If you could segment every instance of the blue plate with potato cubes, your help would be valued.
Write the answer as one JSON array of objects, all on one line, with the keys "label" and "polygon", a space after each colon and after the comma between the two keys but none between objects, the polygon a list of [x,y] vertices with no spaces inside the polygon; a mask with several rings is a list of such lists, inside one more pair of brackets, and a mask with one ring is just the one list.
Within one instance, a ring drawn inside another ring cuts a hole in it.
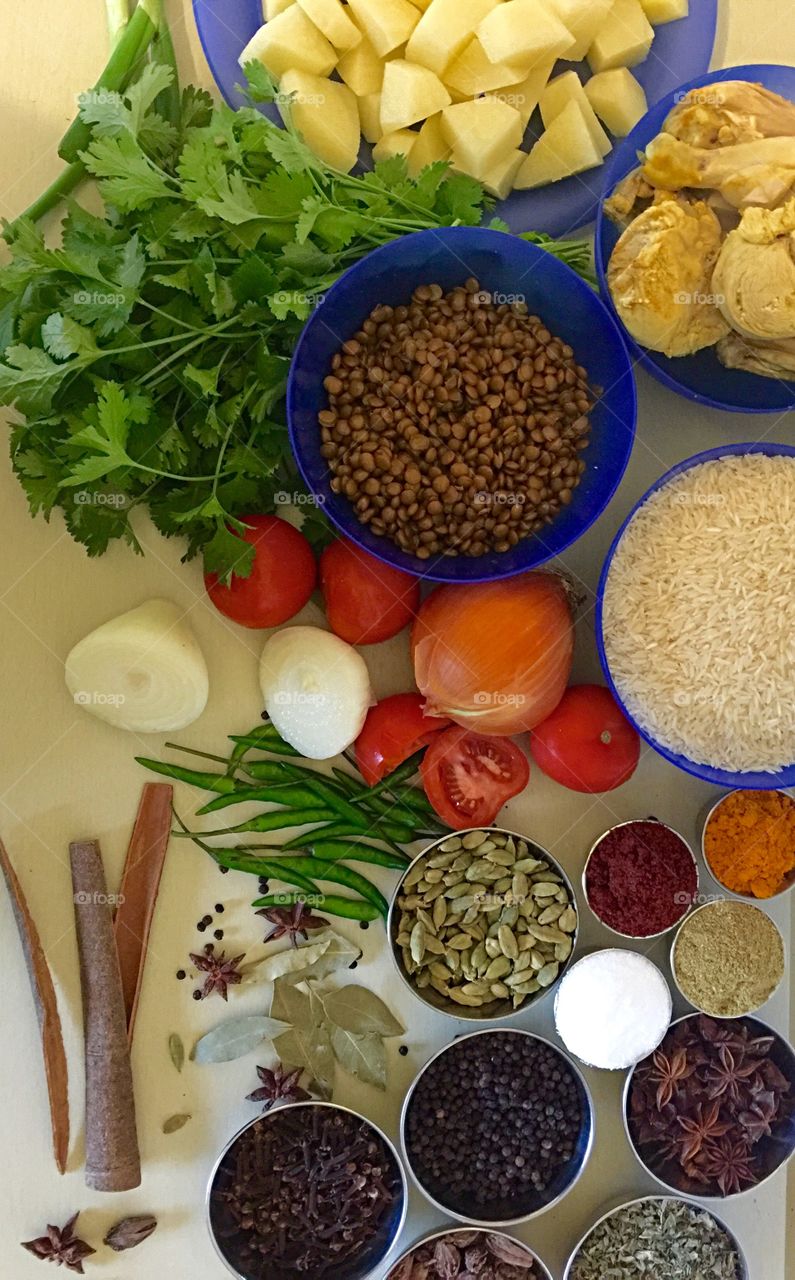
[{"label": "blue plate with potato cubes", "polygon": [[[655,26],[653,43],[645,59],[631,69],[651,106],[685,82],[708,70],[715,38],[718,0],[690,0],[689,15]],[[513,231],[537,230],[558,236],[573,232],[594,218],[603,186],[604,164],[537,188],[513,191],[495,207]],[[235,108],[247,103],[240,86],[244,79],[238,60],[243,50],[263,23],[262,0],[192,0],[197,28],[210,69],[225,100]],[[603,23],[611,19],[625,29],[637,23],[639,0],[554,0],[557,12],[606,13]],[[591,76],[588,62],[558,61],[551,75],[574,70],[584,82]],[[527,150],[544,130],[539,111],[535,110],[530,120],[522,147]],[[686,0],[643,0],[649,14],[670,11]],[[372,147],[363,142],[358,161],[363,168],[372,168]],[[476,0],[440,0],[457,11]],[[532,3],[552,9],[553,0],[521,0],[522,6]],[[389,5],[390,0],[357,0],[361,6]],[[260,108],[273,119],[280,121],[277,109],[270,105]],[[297,0],[270,0],[285,10]],[[427,0],[419,0],[416,9],[428,9]],[[402,8],[407,0],[396,0]]]}]

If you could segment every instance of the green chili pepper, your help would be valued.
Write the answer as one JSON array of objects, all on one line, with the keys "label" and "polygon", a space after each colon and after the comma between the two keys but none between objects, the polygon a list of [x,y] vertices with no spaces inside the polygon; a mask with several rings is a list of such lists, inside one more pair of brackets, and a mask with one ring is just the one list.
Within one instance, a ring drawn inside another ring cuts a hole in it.
[{"label": "green chili pepper", "polygon": [[284,866],[289,872],[296,871],[300,874],[305,874],[319,880],[342,885],[352,890],[371,903],[386,917],[388,913],[388,904],[386,899],[374,885],[358,872],[333,862],[326,861],[306,855],[295,858],[282,855],[278,860],[278,866]]},{"label": "green chili pepper", "polygon": [[301,753],[286,742],[271,723],[266,723],[243,735],[229,735],[231,741],[237,744],[245,746],[250,749],[256,749],[281,755],[300,757]]},{"label": "green chili pepper", "polygon": [[277,861],[255,857],[249,857],[240,854],[234,849],[212,849],[212,855],[218,864],[229,869],[280,880],[284,883],[293,885],[311,893],[318,893],[319,889],[312,879],[299,868],[288,866]]},{"label": "green chili pepper", "polygon": [[404,870],[411,863],[407,857],[359,843],[349,843],[344,841],[322,840],[308,843],[307,847],[314,857],[324,861],[352,860],[373,864],[396,870]]},{"label": "green chili pepper", "polygon": [[300,784],[287,781],[282,786],[250,787],[240,787],[237,791],[220,796],[197,810],[198,816],[213,812],[235,804],[247,802],[266,802],[291,807],[298,805],[312,808],[317,798],[310,789]]},{"label": "green chili pepper", "polygon": [[307,787],[319,799],[324,802],[343,819],[348,821],[354,831],[361,826],[363,834],[367,829],[368,825],[366,816],[346,799],[339,794],[325,779],[318,779],[306,782]]},{"label": "green chili pepper", "polygon": [[[319,894],[312,899],[311,907],[315,910],[340,917],[362,921],[375,921],[381,912],[370,903],[361,900],[355,901],[341,896]],[[305,900],[300,893],[276,893],[254,900],[252,906],[262,909],[281,906],[290,906]]]},{"label": "green chili pepper", "polygon": [[314,831],[294,837],[283,843],[282,848],[287,851],[305,848],[308,839],[321,838],[340,839],[348,839],[351,835],[360,833],[351,833],[347,824],[334,821],[323,821]]},{"label": "green chili pepper", "polygon": [[[325,822],[331,816],[327,809],[301,809],[276,811],[260,815],[236,826],[199,833],[207,837],[245,832],[264,832]],[[343,836],[350,833],[343,831]]]},{"label": "green chili pepper", "polygon": [[135,756],[136,762],[157,773],[175,780],[182,781],[206,790],[213,791],[226,795],[238,790],[240,784],[233,778],[226,774],[196,771],[188,769],[162,761]]}]

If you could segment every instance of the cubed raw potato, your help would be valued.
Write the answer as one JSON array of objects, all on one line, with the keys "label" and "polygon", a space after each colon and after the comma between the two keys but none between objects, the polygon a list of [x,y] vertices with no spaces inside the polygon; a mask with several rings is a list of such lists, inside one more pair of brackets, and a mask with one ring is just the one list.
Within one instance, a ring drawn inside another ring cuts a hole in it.
[{"label": "cubed raw potato", "polygon": [[429,6],[432,0],[410,0],[414,5],[414,7],[418,9],[423,13]]},{"label": "cubed raw potato", "polygon": [[529,120],[537,106],[542,92],[549,78],[555,61],[548,61],[535,66],[524,79],[503,89],[494,91],[492,96],[516,108],[522,120],[523,128],[527,127]]},{"label": "cubed raw potato", "polygon": [[489,60],[479,40],[474,36],[444,72],[444,82],[451,91],[463,98],[471,98],[514,83],[523,76],[524,68],[521,64],[494,63]]},{"label": "cubed raw potato", "polygon": [[378,141],[382,134],[380,119],[381,103],[381,93],[373,93],[357,97],[361,131],[366,141],[372,144]]},{"label": "cubed raw potato", "polygon": [[426,120],[416,136],[416,141],[412,149],[409,161],[409,171],[412,177],[428,165],[442,160],[449,161],[451,157],[451,148],[444,138],[441,127],[441,115],[436,115]]},{"label": "cubed raw potato", "polygon": [[419,11],[407,0],[349,0],[349,6],[357,23],[371,43],[377,55],[383,58],[407,41],[420,19]]},{"label": "cubed raw potato", "polygon": [[356,96],[343,84],[295,69],[285,72],[280,84],[280,94],[294,94],[295,98],[289,108],[294,125],[317,156],[332,168],[347,172],[351,170],[356,162],[360,143],[360,121]]},{"label": "cubed raw potato", "polygon": [[505,199],[513,188],[516,175],[520,167],[527,157],[523,151],[517,149],[510,152],[483,176],[482,182],[487,191],[499,199]]},{"label": "cubed raw potato", "polygon": [[601,72],[591,78],[584,87],[585,94],[596,114],[616,137],[626,136],[647,112],[647,100],[644,90],[628,68],[621,67]]},{"label": "cubed raw potato", "polygon": [[574,42],[566,52],[566,59],[570,61],[580,61],[584,58],[612,4],[612,0],[550,0],[551,7],[574,38]]},{"label": "cubed raw potato", "polygon": [[641,4],[648,19],[653,25],[659,25],[688,16],[689,8],[688,0],[641,0]]},{"label": "cubed raw potato", "polygon": [[352,21],[340,0],[296,0],[310,19],[335,48],[341,52],[349,51],[362,41],[362,32]]},{"label": "cubed raw potato", "polygon": [[594,143],[587,123],[577,102],[572,99],[535,144],[516,175],[514,186],[519,189],[533,188],[553,182],[601,164],[602,158]]},{"label": "cubed raw potato", "polygon": [[563,56],[573,43],[573,36],[549,7],[545,0],[506,0],[495,7],[478,25],[476,34],[491,62],[511,62],[523,64],[528,70],[540,62]]},{"label": "cubed raw potato", "polygon": [[499,0],[432,0],[429,6],[423,14],[407,45],[406,57],[427,67],[440,76],[470,41],[477,26],[491,11],[499,7]]},{"label": "cubed raw potato", "polygon": [[617,67],[637,65],[647,57],[654,37],[654,32],[638,0],[614,0],[611,10],[603,21],[587,54],[588,61],[594,73]]},{"label": "cubed raw potato", "polygon": [[373,157],[376,162],[390,158],[403,153],[408,159],[419,135],[410,129],[402,129],[382,136],[373,148]]},{"label": "cubed raw potato", "polygon": [[485,97],[446,107],[442,113],[442,134],[453,150],[461,166],[474,177],[483,178],[507,153],[519,147],[524,131],[519,111],[494,97]]},{"label": "cubed raw potato", "polygon": [[239,66],[244,67],[247,62],[257,58],[278,81],[291,68],[319,76],[328,75],[336,65],[337,55],[333,47],[304,12],[297,2],[260,28],[244,49],[239,58]]},{"label": "cubed raw potato", "polygon": [[336,69],[341,78],[357,96],[380,92],[383,79],[383,61],[376,53],[366,34],[355,47],[340,57]]},{"label": "cubed raw potato", "polygon": [[578,103],[591,133],[594,144],[602,157],[606,156],[612,148],[612,144],[598,120],[577,73],[572,70],[560,75],[549,81],[539,101],[539,108],[546,129],[573,99]]},{"label": "cubed raw potato", "polygon": [[450,95],[440,79],[429,68],[401,59],[385,63],[381,107],[381,126],[384,133],[394,132],[435,114],[451,103]]},{"label": "cubed raw potato", "polygon": [[281,13],[296,1],[294,0],[264,0],[263,12],[266,20],[270,21]]}]

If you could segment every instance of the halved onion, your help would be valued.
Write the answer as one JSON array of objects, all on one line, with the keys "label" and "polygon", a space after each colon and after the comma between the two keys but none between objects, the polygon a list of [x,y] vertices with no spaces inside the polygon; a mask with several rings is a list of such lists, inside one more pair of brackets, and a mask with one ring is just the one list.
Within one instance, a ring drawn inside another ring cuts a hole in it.
[{"label": "halved onion", "polygon": [[565,690],[572,666],[574,631],[569,589],[559,574],[553,572],[535,572],[502,581],[437,587],[423,602],[411,632],[416,684],[425,697],[428,714],[449,716],[455,723],[484,734],[509,735],[533,728],[555,709]]},{"label": "halved onion", "polygon": [[339,754],[357,738],[363,726],[368,707],[373,701],[367,667],[361,655],[350,645],[332,633],[310,626],[285,628],[271,636],[264,646],[260,666],[260,682],[267,712],[283,738],[307,758],[326,759]]},{"label": "halved onion", "polygon": [[153,599],[103,624],[75,645],[66,659],[66,684],[76,703],[92,714],[120,728],[143,733],[181,729],[192,723],[204,711],[209,691],[209,679],[204,657],[178,606],[167,600]]}]

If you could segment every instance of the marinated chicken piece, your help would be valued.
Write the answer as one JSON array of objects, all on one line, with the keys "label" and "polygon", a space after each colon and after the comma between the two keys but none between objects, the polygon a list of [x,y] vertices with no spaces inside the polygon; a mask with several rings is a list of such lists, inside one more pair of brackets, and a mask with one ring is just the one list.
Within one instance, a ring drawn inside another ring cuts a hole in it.
[{"label": "marinated chicken piece", "polygon": [[639,211],[637,206],[649,201],[653,198],[655,190],[644,178],[640,168],[636,168],[617,184],[612,194],[604,203],[604,211],[610,220],[620,225],[626,225]]},{"label": "marinated chicken piece", "polygon": [[737,229],[730,232],[724,241],[713,275],[712,286],[721,311],[731,328],[747,338],[759,340],[795,339],[795,198],[775,211],[755,208],[746,210]]},{"label": "marinated chicken piece", "polygon": [[672,110],[665,121],[664,130],[679,140],[698,148],[710,149],[754,141],[768,137],[795,136],[795,104],[757,84],[743,81],[724,81],[691,90]]},{"label": "marinated chicken piece", "polygon": [[670,197],[652,205],[634,219],[618,240],[608,266],[607,279],[614,304],[629,333],[643,346],[672,357],[688,355],[713,344],[727,333],[729,327],[713,301],[711,275],[720,250],[722,231],[719,220],[705,202],[690,203]]},{"label": "marinated chicken piece", "polygon": [[795,339],[786,339],[774,342],[754,342],[732,331],[718,342],[716,350],[721,363],[726,367],[744,370],[758,375],[785,380],[795,380]]},{"label": "marinated chicken piece", "polygon": [[641,173],[651,185],[674,191],[684,188],[719,191],[730,204],[738,209],[754,205],[770,208],[783,204],[795,191],[795,136],[770,137],[711,150],[692,146],[664,132],[656,136],[647,147]]}]

